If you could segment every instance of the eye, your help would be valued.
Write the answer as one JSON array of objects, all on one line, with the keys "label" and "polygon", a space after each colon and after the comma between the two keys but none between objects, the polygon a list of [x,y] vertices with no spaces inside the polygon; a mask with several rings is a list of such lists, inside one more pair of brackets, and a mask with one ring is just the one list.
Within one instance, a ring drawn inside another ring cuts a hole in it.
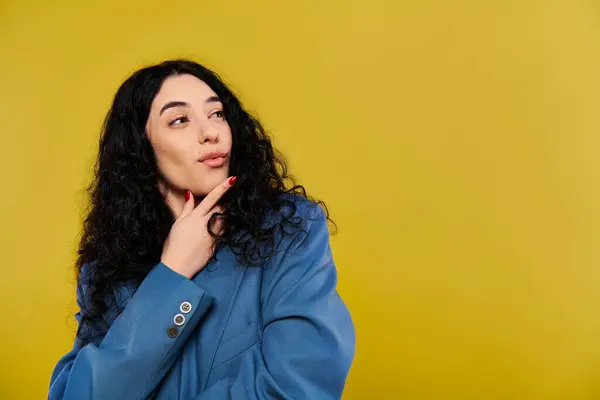
[{"label": "eye", "polygon": [[220,110],[216,111],[210,115],[210,118],[215,117],[221,119],[225,118],[224,117],[224,112]]},{"label": "eye", "polygon": [[183,117],[179,117],[171,121],[168,125],[171,126],[179,126],[189,122],[189,118],[186,116],[181,116]]}]

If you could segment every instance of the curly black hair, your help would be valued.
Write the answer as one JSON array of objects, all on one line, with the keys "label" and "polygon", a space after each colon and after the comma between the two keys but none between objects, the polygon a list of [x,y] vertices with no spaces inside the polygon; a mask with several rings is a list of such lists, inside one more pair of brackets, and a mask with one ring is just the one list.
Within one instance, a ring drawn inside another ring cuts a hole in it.
[{"label": "curly black hair", "polygon": [[[295,203],[288,194],[309,198],[303,186],[297,185],[288,171],[285,159],[273,146],[261,123],[244,109],[240,101],[216,73],[193,61],[179,59],[164,62],[141,69],[131,75],[119,88],[103,124],[93,180],[86,189],[91,201],[83,225],[76,264],[79,293],[86,293],[79,303],[83,310],[77,335],[84,342],[96,341],[104,336],[109,328],[104,315],[116,305],[118,313],[122,311],[114,301],[115,288],[126,281],[138,286],[153,266],[159,262],[164,244],[175,218],[159,188],[160,174],[153,149],[146,132],[146,125],[152,102],[167,77],[184,74],[195,76],[207,84],[221,99],[226,120],[230,126],[233,140],[231,152],[230,174],[238,177],[237,182],[223,197],[220,203],[225,209],[225,230],[220,234],[213,232],[214,216],[209,223],[209,229],[217,244],[215,254],[224,246],[228,246],[242,265],[257,266],[272,256],[277,247],[276,238],[302,230],[301,219],[296,213]],[[310,198],[322,206],[328,219],[329,214],[324,203]],[[278,218],[267,218],[268,213],[277,213]],[[81,273],[82,267],[87,264],[85,274]]]}]

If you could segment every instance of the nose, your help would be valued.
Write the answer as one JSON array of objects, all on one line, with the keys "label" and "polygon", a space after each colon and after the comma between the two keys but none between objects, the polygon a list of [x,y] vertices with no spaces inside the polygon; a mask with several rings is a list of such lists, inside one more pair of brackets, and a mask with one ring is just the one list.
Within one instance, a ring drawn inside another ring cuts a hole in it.
[{"label": "nose", "polygon": [[213,143],[217,143],[219,140],[219,133],[217,128],[213,126],[209,123],[205,123],[200,127],[198,140],[200,144]]}]

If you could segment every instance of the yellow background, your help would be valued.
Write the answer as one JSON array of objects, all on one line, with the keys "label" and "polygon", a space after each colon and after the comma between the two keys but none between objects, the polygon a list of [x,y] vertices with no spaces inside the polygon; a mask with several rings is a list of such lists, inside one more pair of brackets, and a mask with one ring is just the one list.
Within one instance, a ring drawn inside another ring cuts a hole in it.
[{"label": "yellow background", "polygon": [[341,0],[265,1],[33,1],[0,0],[0,148],[2,277],[0,281],[1,352],[0,399],[45,399],[50,373],[58,358],[70,348],[75,330],[72,268],[83,203],[82,189],[90,177],[101,121],[120,82],[139,66],[178,56],[191,57],[217,70],[231,83],[251,110],[255,110],[290,161],[294,172],[313,194],[327,201],[341,232],[332,241],[340,277],[339,289],[353,313],[358,335],[357,355],[348,382],[344,399],[600,399],[600,245],[600,4],[596,1]]}]

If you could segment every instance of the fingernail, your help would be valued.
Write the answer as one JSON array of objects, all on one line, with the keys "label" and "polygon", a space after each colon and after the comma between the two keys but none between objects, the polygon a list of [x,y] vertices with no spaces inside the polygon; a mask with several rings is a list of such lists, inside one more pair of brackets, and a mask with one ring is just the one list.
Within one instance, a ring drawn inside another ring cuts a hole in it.
[{"label": "fingernail", "polygon": [[237,181],[237,176],[234,176],[229,179],[229,184],[232,185]]},{"label": "fingernail", "polygon": [[189,200],[191,196],[191,192],[188,190],[186,190],[185,195],[185,200],[186,202],[189,201]]}]

